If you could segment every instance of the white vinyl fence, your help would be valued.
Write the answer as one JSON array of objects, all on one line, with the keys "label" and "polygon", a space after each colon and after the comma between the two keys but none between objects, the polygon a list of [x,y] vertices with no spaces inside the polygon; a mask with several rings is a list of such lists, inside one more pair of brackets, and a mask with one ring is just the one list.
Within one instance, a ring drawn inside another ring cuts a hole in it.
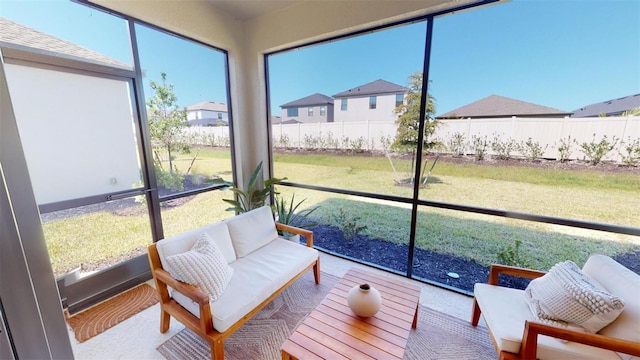
[{"label": "white vinyl fence", "polygon": [[[558,146],[570,139],[572,145],[569,152],[569,159],[581,159],[585,157],[578,144],[584,143],[599,142],[605,135],[609,141],[617,138],[617,145],[604,160],[620,161],[624,145],[640,139],[640,116],[627,116],[626,117],[586,118],[502,118],[441,120],[434,136],[447,147],[453,138],[461,139],[465,144],[463,153],[472,154],[472,148],[470,144],[473,138],[484,138],[490,143],[496,140],[504,142],[512,140],[520,144],[531,138],[531,142],[539,144],[543,151],[542,157],[555,159],[559,157]],[[397,127],[394,122],[337,122],[333,123],[315,123],[281,124],[272,125],[273,143],[275,147],[286,148],[364,150],[384,151],[394,139]],[[216,146],[229,146],[229,127],[192,127],[187,130],[192,143]],[[453,151],[449,147],[443,151]],[[490,146],[487,153],[492,154]]]}]

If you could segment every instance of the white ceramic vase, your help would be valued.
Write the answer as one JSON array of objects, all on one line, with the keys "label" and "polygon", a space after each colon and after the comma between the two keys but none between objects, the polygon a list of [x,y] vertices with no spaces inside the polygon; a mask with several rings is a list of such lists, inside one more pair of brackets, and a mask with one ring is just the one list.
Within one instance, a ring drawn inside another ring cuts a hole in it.
[{"label": "white ceramic vase", "polygon": [[370,317],[376,314],[380,309],[382,302],[381,296],[378,290],[368,284],[363,284],[354,287],[348,292],[347,302],[352,311],[357,315],[363,317]]}]

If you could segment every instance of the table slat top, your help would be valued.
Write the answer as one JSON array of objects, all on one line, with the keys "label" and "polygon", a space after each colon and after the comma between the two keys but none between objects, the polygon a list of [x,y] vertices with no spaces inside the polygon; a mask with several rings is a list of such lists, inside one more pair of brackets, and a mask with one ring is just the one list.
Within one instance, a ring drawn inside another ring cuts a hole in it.
[{"label": "table slat top", "polygon": [[[371,273],[364,270],[352,268],[345,275],[334,287],[281,347],[283,354],[295,359],[390,359],[394,358],[402,359],[411,330],[412,324],[417,312],[420,295],[420,287],[384,276]],[[367,283],[379,291],[383,300],[380,311],[371,318],[363,318],[355,315],[347,305],[348,292],[352,287]]]}]

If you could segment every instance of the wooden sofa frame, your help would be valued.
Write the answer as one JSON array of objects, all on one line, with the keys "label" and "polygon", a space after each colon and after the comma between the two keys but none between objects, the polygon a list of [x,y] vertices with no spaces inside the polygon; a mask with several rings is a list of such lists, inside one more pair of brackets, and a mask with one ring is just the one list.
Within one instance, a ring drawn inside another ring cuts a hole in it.
[{"label": "wooden sofa frame", "polygon": [[[161,333],[167,332],[170,326],[171,315],[209,343],[210,347],[212,360],[224,360],[224,341],[265,306],[313,267],[315,283],[320,284],[320,258],[304,269],[270,296],[225,331],[221,333],[214,329],[208,295],[196,287],[179,281],[172,277],[169,272],[163,269],[155,243],[148,247],[148,253],[151,269],[159,296],[161,309],[160,328]],[[168,287],[183,294],[199,305],[200,319],[192,314],[169,296]],[[306,237],[306,246],[313,247],[313,232],[308,230],[298,228],[287,225],[276,223],[276,229],[300,235]]]},{"label": "wooden sofa frame", "polygon": [[[640,343],[623,340],[602,335],[580,332],[532,321],[525,321],[523,334],[519,353],[508,352],[500,349],[497,342],[490,329],[488,329],[490,334],[495,348],[499,355],[499,360],[536,360],[537,356],[537,343],[539,335],[544,335],[618,352],[629,354],[636,356],[640,356]],[[502,274],[523,277],[532,279],[540,277],[546,274],[546,272],[516,267],[497,264],[492,264],[490,270],[488,284],[493,285],[499,285],[499,275]],[[481,313],[482,312],[474,296],[471,323],[474,327],[478,324]]]}]

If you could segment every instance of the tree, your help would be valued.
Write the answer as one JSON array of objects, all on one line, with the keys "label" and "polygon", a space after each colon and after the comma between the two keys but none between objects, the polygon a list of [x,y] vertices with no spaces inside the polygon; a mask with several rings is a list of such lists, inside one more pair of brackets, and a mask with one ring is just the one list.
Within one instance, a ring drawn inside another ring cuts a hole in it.
[{"label": "tree", "polygon": [[[403,103],[395,108],[394,112],[400,115],[396,121],[397,127],[396,136],[391,146],[393,150],[403,153],[414,153],[417,148],[418,142],[420,110],[423,76],[422,72],[417,72],[410,75],[408,79],[408,93]],[[427,94],[427,102],[425,114],[425,125],[423,143],[423,150],[427,150],[433,147],[437,143],[431,137],[434,133],[438,124],[437,120],[434,117],[436,109],[435,99],[431,94]]]},{"label": "tree", "polygon": [[[183,129],[189,126],[185,109],[179,110],[177,103],[177,98],[173,91],[173,85],[166,83],[166,73],[161,72],[162,83],[159,84],[152,80],[149,85],[154,92],[154,96],[147,101],[147,105],[149,112],[149,127],[152,145],[156,149],[161,149],[166,152],[169,163],[169,173],[173,175],[174,167],[172,161],[174,151],[189,153],[191,148],[183,135]],[[154,149],[155,156],[155,160],[159,168],[163,170],[160,157]]]},{"label": "tree", "polygon": [[[397,181],[404,183],[413,183],[413,176],[416,164],[415,160],[417,151],[420,119],[420,110],[423,76],[422,72],[417,72],[410,75],[408,79],[408,92],[404,102],[395,108],[394,112],[399,115],[396,121],[397,129],[395,138],[390,148],[395,151],[402,154],[412,154],[411,173],[408,179],[399,179],[396,173]],[[425,122],[423,142],[423,152],[428,151],[438,143],[432,137],[438,125],[438,121],[434,117],[436,109],[435,99],[431,94],[427,94],[427,102],[425,112]],[[390,156],[388,156],[395,173],[395,168]]]}]

